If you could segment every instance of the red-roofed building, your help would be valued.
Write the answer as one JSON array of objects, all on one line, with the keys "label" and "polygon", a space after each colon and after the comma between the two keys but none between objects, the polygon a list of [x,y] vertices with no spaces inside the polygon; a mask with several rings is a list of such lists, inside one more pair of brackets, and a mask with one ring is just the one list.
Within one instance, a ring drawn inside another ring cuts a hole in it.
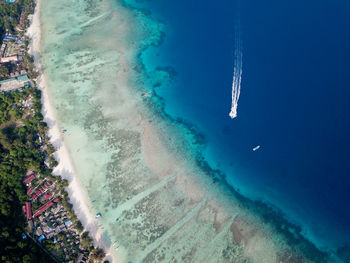
[{"label": "red-roofed building", "polygon": [[18,57],[17,55],[13,55],[15,56],[3,57],[1,59],[1,63],[5,63],[13,61],[13,62],[17,62],[18,61]]},{"label": "red-roofed building", "polygon": [[48,191],[43,195],[43,199],[45,200],[49,200],[51,197],[52,196],[50,192]]},{"label": "red-roofed building", "polygon": [[53,183],[49,181],[47,181],[38,189],[40,190],[38,190],[32,195],[31,200],[34,200],[44,192],[47,188],[48,187]]},{"label": "red-roofed building", "polygon": [[30,202],[26,202],[26,204],[22,206],[22,210],[26,218],[29,219],[32,217],[31,204]]},{"label": "red-roofed building", "polygon": [[32,180],[36,178],[36,175],[34,174],[29,175],[28,178],[27,176],[23,182],[25,185],[29,185],[27,184],[31,183]]},{"label": "red-roofed building", "polygon": [[26,218],[29,219],[32,217],[31,204],[29,201],[27,202],[26,203],[26,212],[25,215],[26,213]]},{"label": "red-roofed building", "polygon": [[38,190],[32,195],[31,200],[33,200],[34,201],[41,193],[42,192],[40,188],[39,190]]},{"label": "red-roofed building", "polygon": [[58,201],[57,197],[55,198],[39,208],[34,212],[33,216],[35,217],[39,215],[45,211],[55,203],[59,202]]},{"label": "red-roofed building", "polygon": [[31,195],[34,189],[33,187],[29,187],[27,190],[27,194],[28,196]]}]

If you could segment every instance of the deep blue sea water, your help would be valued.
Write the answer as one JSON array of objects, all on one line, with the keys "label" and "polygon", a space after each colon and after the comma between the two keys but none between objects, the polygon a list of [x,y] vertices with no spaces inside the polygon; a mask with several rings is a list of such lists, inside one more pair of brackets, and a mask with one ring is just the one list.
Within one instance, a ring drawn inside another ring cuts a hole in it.
[{"label": "deep blue sea water", "polygon": [[[243,1],[239,4],[232,0],[205,1],[191,0],[166,1],[159,0],[131,2],[135,6],[150,11],[152,16],[165,24],[165,39],[160,46],[150,48],[141,56],[148,71],[160,67],[172,67],[176,72],[172,84],[156,88],[156,92],[165,100],[166,110],[170,115],[182,118],[196,126],[206,139],[206,158],[213,168],[218,168],[226,174],[228,182],[252,198],[265,200],[280,208],[289,218],[302,226],[306,235],[320,246],[339,246],[350,241],[350,89],[350,2],[338,0],[291,0]],[[237,118],[231,120],[228,115],[231,104],[231,93],[234,58],[235,26],[240,17],[243,48],[243,66],[242,85]],[[262,145],[258,151],[251,151],[255,145]]]}]

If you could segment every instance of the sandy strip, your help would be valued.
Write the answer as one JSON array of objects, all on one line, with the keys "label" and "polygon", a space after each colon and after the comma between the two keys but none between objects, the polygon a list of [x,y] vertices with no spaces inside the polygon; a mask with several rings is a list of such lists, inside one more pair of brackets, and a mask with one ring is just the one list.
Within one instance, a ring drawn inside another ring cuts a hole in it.
[{"label": "sandy strip", "polygon": [[42,113],[49,128],[48,134],[50,139],[50,141],[57,150],[55,156],[59,164],[54,170],[52,174],[61,176],[69,181],[69,186],[67,190],[69,194],[70,201],[73,205],[75,213],[87,231],[89,231],[94,241],[94,245],[103,248],[108,256],[105,258],[111,262],[118,262],[115,255],[111,252],[106,240],[102,237],[103,231],[98,226],[98,222],[88,205],[89,203],[87,198],[77,177],[71,160],[63,139],[60,132],[60,129],[55,117],[55,112],[51,103],[43,68],[40,59],[40,44],[41,34],[40,11],[40,0],[37,0],[37,4],[30,26],[27,31],[27,35],[32,39],[29,46],[29,53],[34,56],[35,67],[39,73],[39,77],[37,79],[37,86],[42,92]]}]

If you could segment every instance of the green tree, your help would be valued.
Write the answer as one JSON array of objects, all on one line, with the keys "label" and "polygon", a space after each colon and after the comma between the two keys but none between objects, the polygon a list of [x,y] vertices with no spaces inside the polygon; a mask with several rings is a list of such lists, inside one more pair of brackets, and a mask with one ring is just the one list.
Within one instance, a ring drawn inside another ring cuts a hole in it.
[{"label": "green tree", "polygon": [[23,263],[29,263],[33,262],[32,259],[29,255],[25,255],[24,257],[23,255]]},{"label": "green tree", "polygon": [[89,233],[90,232],[86,231],[81,235],[81,243],[83,247],[87,248],[91,248],[92,246],[92,240],[90,236],[89,237]]},{"label": "green tree", "polygon": [[53,168],[57,166],[58,164],[57,160],[55,158],[51,157],[50,156],[49,163],[50,168]]},{"label": "green tree", "polygon": [[94,248],[89,257],[89,259],[93,260],[94,261],[100,262],[104,259],[106,255],[104,251],[102,250],[104,249],[98,248]]},{"label": "green tree", "polygon": [[49,143],[47,146],[46,151],[48,155],[50,155],[54,153],[56,151],[52,144]]},{"label": "green tree", "polygon": [[9,73],[8,69],[4,66],[0,66],[0,76],[3,77],[7,77]]},{"label": "green tree", "polygon": [[82,224],[78,219],[75,225],[75,229],[80,233],[84,230],[84,228]]}]

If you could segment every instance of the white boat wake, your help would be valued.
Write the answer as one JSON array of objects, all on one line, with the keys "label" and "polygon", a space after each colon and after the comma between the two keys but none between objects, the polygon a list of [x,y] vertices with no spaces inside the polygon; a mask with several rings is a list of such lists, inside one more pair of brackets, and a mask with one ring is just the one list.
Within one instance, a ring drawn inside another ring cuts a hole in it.
[{"label": "white boat wake", "polygon": [[238,102],[240,95],[241,84],[242,74],[242,61],[243,57],[242,48],[241,31],[240,26],[240,22],[238,22],[235,28],[235,42],[234,63],[234,71],[233,75],[232,94],[232,101],[231,110],[229,114],[232,120],[233,119],[238,116],[237,115]]}]

